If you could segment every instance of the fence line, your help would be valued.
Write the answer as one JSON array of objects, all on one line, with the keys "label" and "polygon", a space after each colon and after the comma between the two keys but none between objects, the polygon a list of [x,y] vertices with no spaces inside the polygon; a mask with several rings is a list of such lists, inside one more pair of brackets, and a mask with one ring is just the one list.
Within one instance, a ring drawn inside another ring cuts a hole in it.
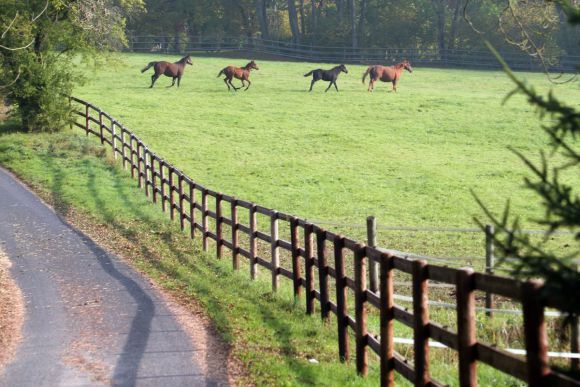
[{"label": "fence line", "polygon": [[[474,272],[470,269],[458,269],[433,265],[424,260],[411,260],[324,229],[317,224],[212,190],[196,182],[152,151],[136,136],[111,116],[90,103],[71,96],[75,115],[83,120],[72,124],[90,134],[95,135],[118,155],[153,203],[160,203],[162,211],[169,211],[172,219],[179,218],[181,229],[189,228],[190,237],[200,232],[204,251],[208,251],[210,238],[215,242],[217,257],[223,256],[226,249],[231,252],[232,266],[238,271],[240,257],[249,261],[251,279],[257,278],[259,265],[269,271],[272,278],[272,291],[277,291],[280,279],[289,279],[294,285],[294,293],[297,300],[305,297],[307,314],[313,314],[317,304],[324,320],[332,313],[336,316],[340,360],[348,361],[354,356],[357,372],[365,377],[368,369],[368,351],[379,355],[381,368],[381,386],[392,386],[395,371],[418,386],[442,386],[429,373],[429,340],[435,340],[458,352],[460,385],[475,385],[477,381],[477,363],[482,362],[535,386],[554,384],[580,387],[580,381],[549,368],[544,308],[549,307],[562,310],[558,300],[540,298],[544,284],[538,281],[522,281]],[[522,304],[526,354],[524,359],[476,339],[476,321],[475,291],[492,293]],[[429,281],[453,285],[457,295],[457,333],[429,320]],[[412,274],[413,304],[412,313],[394,304],[393,276],[396,271]],[[410,361],[394,350],[394,324],[395,320],[413,329],[414,360]],[[375,262],[379,267],[379,292],[374,292],[366,286],[369,262]],[[367,310],[374,309],[380,312],[380,332],[371,332],[367,323]],[[282,249],[292,254],[292,268],[284,267],[278,258]],[[290,229],[289,241],[280,234],[278,226],[284,222]],[[269,243],[269,260],[258,247],[258,241]],[[259,229],[258,217],[270,220],[270,228],[263,230]],[[354,262],[354,277],[345,270],[347,262]],[[349,330],[355,333],[354,353],[351,351]],[[333,302],[329,290],[331,281],[336,293]],[[240,240],[239,233],[249,236],[249,243]],[[348,299],[354,295],[354,316]],[[224,229],[228,227],[232,230],[230,239]],[[316,273],[319,279],[318,290],[315,286]],[[232,209],[227,217],[226,204]],[[216,222],[210,227],[209,218]]]},{"label": "fence line", "polygon": [[[321,62],[362,63],[370,64],[390,62],[395,60],[408,59],[414,64],[450,67],[494,69],[501,68],[494,56],[487,51],[457,49],[407,48],[391,47],[367,48],[337,47],[309,45],[250,37],[239,36],[233,37],[228,36],[215,38],[198,36],[190,36],[185,39],[172,36],[130,36],[127,50],[135,52],[160,52],[164,53],[245,51],[255,53],[262,53],[297,60]],[[520,52],[505,51],[500,53],[513,70],[543,71],[538,59]],[[554,64],[549,71],[577,72],[576,65],[580,60],[580,56],[567,55],[551,58]]]}]

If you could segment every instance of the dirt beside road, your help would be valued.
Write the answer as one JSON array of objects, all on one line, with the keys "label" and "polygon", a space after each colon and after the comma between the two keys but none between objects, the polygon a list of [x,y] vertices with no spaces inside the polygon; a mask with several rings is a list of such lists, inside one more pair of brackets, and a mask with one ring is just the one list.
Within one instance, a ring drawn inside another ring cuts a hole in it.
[{"label": "dirt beside road", "polygon": [[11,265],[0,244],[0,373],[1,375],[5,365],[13,356],[15,349],[21,338],[21,333],[24,317],[24,303],[21,291],[16,285],[9,272]]}]

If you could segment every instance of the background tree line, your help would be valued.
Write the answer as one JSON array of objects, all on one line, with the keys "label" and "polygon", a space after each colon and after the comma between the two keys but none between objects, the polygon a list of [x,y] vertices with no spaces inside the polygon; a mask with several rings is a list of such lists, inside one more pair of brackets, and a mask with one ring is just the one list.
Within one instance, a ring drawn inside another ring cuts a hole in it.
[{"label": "background tree line", "polygon": [[489,0],[317,0],[145,0],[146,11],[129,21],[128,28],[134,35],[147,35],[168,36],[179,41],[204,38],[219,38],[233,36],[260,37],[264,39],[282,40],[309,45],[361,47],[390,47],[438,49],[442,52],[455,49],[483,49],[481,34],[501,51],[513,46],[509,41],[513,34],[519,34],[521,24],[534,34],[533,38],[543,46],[548,54],[580,54],[577,29],[570,28],[566,21],[566,15],[559,2],[534,1],[512,2],[512,7],[506,7],[506,2]]}]

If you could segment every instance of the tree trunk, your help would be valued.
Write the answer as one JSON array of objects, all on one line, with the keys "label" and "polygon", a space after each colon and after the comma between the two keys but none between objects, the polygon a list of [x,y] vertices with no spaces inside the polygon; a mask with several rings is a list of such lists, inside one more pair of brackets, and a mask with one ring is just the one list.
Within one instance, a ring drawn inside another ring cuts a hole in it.
[{"label": "tree trunk", "polygon": [[450,31],[449,35],[448,44],[447,46],[449,50],[451,50],[455,49],[456,43],[457,27],[461,5],[461,1],[459,0],[455,0],[453,19],[452,19]]},{"label": "tree trunk", "polygon": [[304,0],[300,0],[300,21],[301,31],[302,35],[305,35],[306,31],[305,26],[305,17]]},{"label": "tree trunk", "polygon": [[336,0],[337,16],[339,22],[342,22],[344,18],[344,0]]},{"label": "tree trunk", "polygon": [[446,60],[446,54],[445,50],[446,46],[445,41],[445,7],[444,0],[434,0],[435,11],[437,19],[436,23],[437,27],[437,41],[439,53],[441,59]]},{"label": "tree trunk", "polygon": [[294,43],[298,44],[300,41],[300,32],[298,24],[297,12],[295,4],[295,0],[288,0],[288,13],[290,26],[293,39],[292,39]]},{"label": "tree trunk", "polygon": [[352,48],[357,48],[358,44],[357,31],[356,15],[355,2],[354,0],[349,0],[349,6],[351,22],[352,40]]},{"label": "tree trunk", "polygon": [[364,33],[365,29],[366,15],[367,0],[361,0],[360,11],[358,30],[359,39],[359,43],[363,40],[365,35]]},{"label": "tree trunk", "polygon": [[312,13],[312,33],[315,35],[317,33],[318,21],[318,17],[317,0],[311,0],[311,4],[312,10],[311,15]]},{"label": "tree trunk", "polygon": [[258,17],[261,35],[262,39],[269,39],[268,21],[267,18],[266,5],[264,0],[255,0],[256,13]]}]

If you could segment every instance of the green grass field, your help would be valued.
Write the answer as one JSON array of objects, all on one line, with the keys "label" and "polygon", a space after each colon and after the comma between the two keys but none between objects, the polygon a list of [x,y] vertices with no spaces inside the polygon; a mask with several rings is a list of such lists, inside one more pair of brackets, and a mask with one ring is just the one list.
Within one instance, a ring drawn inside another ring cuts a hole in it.
[{"label": "green grass field", "polygon": [[[167,88],[171,78],[163,77],[149,90],[151,70],[142,75],[139,70],[152,60],[178,60],[176,56],[122,54],[113,71],[90,73],[91,82],[75,90],[75,95],[92,102],[118,119],[137,134],[155,151],[199,182],[213,189],[305,218],[362,225],[368,215],[376,215],[379,225],[425,227],[474,227],[473,217],[484,218],[470,191],[474,191],[497,214],[510,198],[514,213],[521,215],[525,226],[533,227],[529,219],[541,216],[543,211],[534,195],[523,187],[523,178],[528,172],[517,157],[506,148],[511,146],[537,160],[538,150],[546,148],[547,138],[542,134],[537,116],[521,96],[514,97],[502,106],[502,101],[513,86],[502,72],[422,68],[416,65],[412,74],[404,72],[397,94],[389,92],[390,84],[379,84],[372,95],[361,82],[364,66],[348,66],[349,74],[341,74],[338,83],[341,91],[324,93],[327,83],[319,82],[312,93],[307,92],[311,80],[302,76],[311,69],[330,65],[289,62],[259,61],[260,70],[251,73],[252,86],[248,91],[228,92],[222,80],[216,76],[220,69],[231,63],[243,65],[246,59],[194,58],[194,65],[187,68],[180,88]],[[423,234],[380,232],[379,241],[390,248],[424,254],[455,257],[483,256],[482,235]],[[544,91],[552,87],[560,98],[575,106],[580,103],[578,83],[551,86],[542,74],[519,74]],[[335,226],[339,231],[358,237],[364,235],[364,229]],[[557,241],[557,249],[567,244]]]},{"label": "green grass field", "polygon": [[[159,56],[123,54],[114,71],[89,73],[91,81],[73,93],[103,108],[142,138],[152,149],[199,182],[214,189],[306,218],[363,225],[366,215],[374,214],[383,226],[473,227],[472,216],[483,217],[470,192],[472,188],[498,213],[508,198],[524,220],[543,214],[536,198],[521,187],[527,169],[505,148],[510,145],[532,156],[547,145],[536,116],[521,97],[515,97],[502,107],[501,101],[512,86],[502,73],[415,68],[414,74],[404,74],[397,94],[387,93],[388,85],[380,84],[371,95],[360,82],[363,66],[352,66],[339,80],[340,93],[324,92],[325,84],[316,84],[314,93],[306,93],[310,82],[301,75],[319,65],[258,61],[260,71],[252,73],[253,86],[246,92],[229,93],[216,73],[228,63],[245,64],[245,60],[194,58],[194,67],[188,67],[180,88],[167,89],[171,79],[161,78],[154,89],[149,89],[150,73],[140,74],[141,67]],[[85,139],[81,132],[33,135],[13,133],[11,123],[0,125],[0,163],[9,167],[56,205],[58,212],[70,217],[81,212],[97,225],[92,236],[114,246],[116,233],[124,240],[123,253],[133,257],[136,266],[166,288],[185,298],[193,297],[200,301],[220,332],[249,370],[249,381],[259,385],[378,385],[377,359],[372,355],[369,378],[356,378],[353,361],[347,366],[338,363],[335,319],[323,324],[317,316],[305,317],[303,304],[294,304],[289,283],[284,281],[280,293],[271,295],[269,274],[262,272],[257,282],[248,281],[248,267],[233,273],[228,259],[216,260],[213,253],[201,254],[199,240],[191,241],[137,190],[127,174],[102,150],[94,138]],[[472,233],[461,237],[443,233],[381,232],[380,241],[389,247],[426,254],[461,256],[481,253],[481,236]],[[498,315],[492,322],[478,313],[478,339],[522,349],[520,317]],[[446,384],[457,385],[456,355],[448,349],[431,350],[433,376]],[[480,385],[521,385],[517,381],[481,364],[477,367]],[[558,96],[576,107],[580,102],[578,83],[554,87]],[[431,319],[453,328],[455,315],[444,309],[432,308]],[[540,74],[521,74],[543,90],[549,89],[545,78]],[[550,350],[567,349],[554,334],[550,336]],[[352,235],[364,235],[364,229],[335,226]],[[396,336],[412,337],[408,329],[397,323]],[[412,359],[412,347],[397,345],[397,350]],[[377,315],[369,314],[370,330],[377,332]],[[567,176],[568,181],[579,182],[579,176]],[[315,366],[307,361],[313,357],[321,362]],[[408,289],[397,288],[397,294],[408,294]],[[558,238],[555,248],[566,249]]]}]

